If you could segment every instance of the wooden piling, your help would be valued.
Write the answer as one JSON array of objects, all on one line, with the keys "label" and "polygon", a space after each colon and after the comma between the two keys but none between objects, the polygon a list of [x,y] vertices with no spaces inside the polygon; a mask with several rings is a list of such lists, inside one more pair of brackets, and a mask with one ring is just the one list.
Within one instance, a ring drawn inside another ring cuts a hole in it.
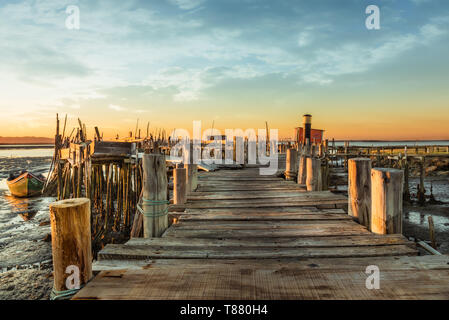
[{"label": "wooden piling", "polygon": [[298,184],[302,185],[306,185],[307,175],[307,161],[308,157],[306,154],[302,154],[299,158],[299,163],[298,168],[299,166],[298,174],[298,178],[297,180]]},{"label": "wooden piling", "polygon": [[156,237],[160,237],[168,227],[167,203],[167,191],[168,185],[166,168],[165,155],[161,154],[143,154],[143,194],[142,205],[144,228],[144,238]]},{"label": "wooden piling", "polygon": [[311,158],[307,158],[307,177],[306,181],[307,191],[321,191],[321,161],[318,159],[310,157]]},{"label": "wooden piling", "polygon": [[372,203],[371,210],[372,217],[371,222],[371,231],[378,234],[402,234],[403,190],[403,184],[404,174],[402,170],[383,168],[373,168],[371,172]]},{"label": "wooden piling", "polygon": [[434,249],[437,249],[437,245],[435,237],[434,225],[433,218],[430,214],[428,217],[429,229],[429,233],[431,244]]},{"label": "wooden piling", "polygon": [[191,142],[190,145],[190,149],[188,153],[186,163],[185,162],[184,167],[186,170],[186,177],[187,193],[192,192],[196,190],[198,185],[198,165],[194,163],[194,157],[193,155],[194,151],[193,142]]},{"label": "wooden piling", "polygon": [[371,160],[366,158],[355,158],[348,161],[348,213],[349,215],[357,218],[360,224],[365,226],[369,229],[370,228],[371,212],[371,171],[372,167]]},{"label": "wooden piling", "polygon": [[411,200],[410,190],[409,183],[410,170],[409,169],[409,162],[406,154],[405,157],[400,161],[401,165],[401,169],[405,170],[404,171],[404,179],[403,196],[403,200],[406,202],[410,202]]},{"label": "wooden piling", "polygon": [[348,168],[348,164],[349,156],[348,158],[349,148],[349,141],[345,141],[344,144],[344,151],[345,155],[344,160],[344,167],[347,168]]},{"label": "wooden piling", "polygon": [[196,190],[198,181],[197,178],[197,165],[195,164],[185,164],[184,167],[186,170],[186,179],[187,193],[192,192]]},{"label": "wooden piling", "polygon": [[[62,200],[50,204],[50,214],[53,262],[54,278],[54,293],[56,298],[68,290],[77,289],[71,286],[73,283],[82,286],[88,282],[92,277],[92,259],[91,236],[91,221],[90,200],[86,198],[77,198],[75,199]],[[74,282],[70,282],[73,278]],[[79,270],[79,274],[76,270]]]},{"label": "wooden piling", "polygon": [[173,190],[173,203],[175,204],[179,204],[181,205],[186,203],[186,169],[184,168],[177,168],[173,170],[174,187]]},{"label": "wooden piling", "polygon": [[295,181],[297,178],[298,171],[297,166],[298,160],[297,156],[297,152],[295,149],[291,148],[287,150],[286,161],[286,165],[285,176],[286,180],[291,181]]},{"label": "wooden piling", "polygon": [[425,188],[424,184],[425,168],[426,164],[425,163],[425,157],[423,156],[422,160],[419,164],[420,172],[420,182],[418,188],[417,196],[418,198],[418,202],[420,205],[424,205],[426,201],[425,196],[426,191]]},{"label": "wooden piling", "polygon": [[324,158],[325,164],[323,165],[321,165],[321,169],[322,185],[322,191],[325,191],[329,189],[330,175],[330,173],[329,162],[327,158]]}]

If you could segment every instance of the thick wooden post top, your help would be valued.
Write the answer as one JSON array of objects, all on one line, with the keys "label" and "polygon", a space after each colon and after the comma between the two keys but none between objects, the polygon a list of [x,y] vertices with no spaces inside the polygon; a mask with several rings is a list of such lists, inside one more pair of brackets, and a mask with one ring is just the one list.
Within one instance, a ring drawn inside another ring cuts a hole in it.
[{"label": "thick wooden post top", "polygon": [[69,199],[57,201],[50,204],[50,207],[53,208],[66,208],[75,207],[86,204],[86,203],[90,203],[90,199],[86,198],[76,198],[74,199]]}]

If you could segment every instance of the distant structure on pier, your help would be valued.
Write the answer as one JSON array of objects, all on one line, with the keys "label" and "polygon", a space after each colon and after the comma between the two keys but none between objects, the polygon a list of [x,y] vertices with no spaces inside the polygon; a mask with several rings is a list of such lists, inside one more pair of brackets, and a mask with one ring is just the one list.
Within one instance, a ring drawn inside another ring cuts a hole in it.
[{"label": "distant structure on pier", "polygon": [[322,142],[324,133],[325,130],[317,129],[312,129],[312,116],[309,114],[305,114],[303,117],[303,127],[297,127],[295,128],[295,132],[296,142],[299,144],[304,144],[306,143],[306,139],[309,139],[309,143],[312,144],[319,144]]}]

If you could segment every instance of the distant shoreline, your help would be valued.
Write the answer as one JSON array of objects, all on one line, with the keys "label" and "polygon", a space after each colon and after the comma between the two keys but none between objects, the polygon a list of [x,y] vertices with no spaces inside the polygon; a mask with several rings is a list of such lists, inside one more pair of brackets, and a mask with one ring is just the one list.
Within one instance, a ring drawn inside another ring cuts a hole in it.
[{"label": "distant shoreline", "polygon": [[445,139],[429,140],[366,140],[360,139],[344,140],[338,139],[340,140],[335,140],[335,142],[386,142],[384,143],[393,142],[397,143],[408,142],[420,142],[418,143],[427,142],[449,142],[449,139]]},{"label": "distant shoreline", "polygon": [[6,144],[0,143],[0,149],[50,149],[54,148],[54,144],[10,144]]}]

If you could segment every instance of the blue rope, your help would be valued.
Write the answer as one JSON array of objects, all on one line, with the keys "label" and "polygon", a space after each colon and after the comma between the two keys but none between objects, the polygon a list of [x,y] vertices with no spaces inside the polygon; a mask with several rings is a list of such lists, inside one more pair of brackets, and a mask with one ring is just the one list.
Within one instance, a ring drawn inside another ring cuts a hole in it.
[{"label": "blue rope", "polygon": [[50,300],[62,300],[69,299],[77,293],[83,286],[81,286],[81,287],[77,289],[73,289],[60,291],[56,290],[53,286],[53,288],[50,295]]},{"label": "blue rope", "polygon": [[[146,217],[157,217],[164,216],[168,214],[168,206],[165,207],[162,211],[152,212],[145,211],[140,205],[141,204],[137,204],[137,208],[139,212],[143,214]],[[164,205],[164,204],[168,205],[170,201],[166,200],[152,200],[142,199],[141,201],[147,205],[148,206],[153,206]]]}]

